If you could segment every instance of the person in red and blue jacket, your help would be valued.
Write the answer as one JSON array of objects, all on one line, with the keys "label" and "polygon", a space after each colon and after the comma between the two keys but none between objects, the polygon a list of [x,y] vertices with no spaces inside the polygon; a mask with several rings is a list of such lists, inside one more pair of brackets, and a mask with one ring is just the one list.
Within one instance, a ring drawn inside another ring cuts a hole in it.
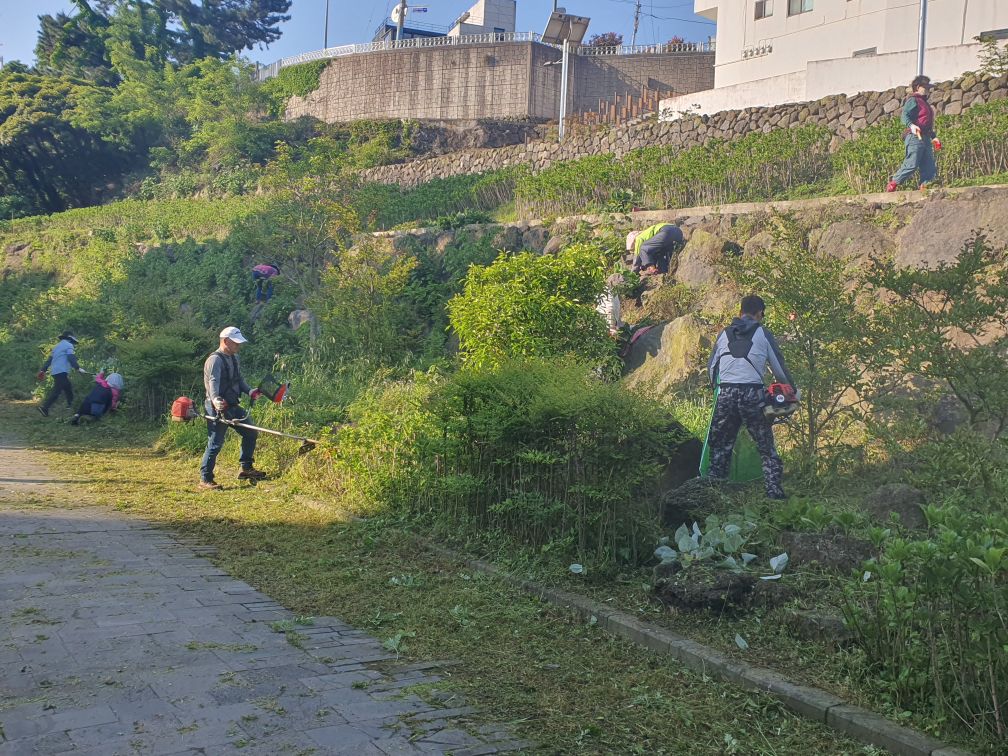
[{"label": "person in red and blue jacket", "polygon": [[913,176],[915,172],[919,172],[920,189],[924,189],[935,180],[937,169],[933,152],[942,146],[935,133],[935,111],[926,98],[932,86],[928,76],[918,76],[911,82],[911,94],[905,102],[901,115],[901,121],[906,128],[903,134],[905,149],[905,160],[886,187],[886,192],[894,192],[905,181]]},{"label": "person in red and blue jacket", "polygon": [[[256,286],[256,302],[268,302],[271,298],[273,294],[273,285],[272,278],[280,274],[280,269],[278,265],[274,264],[261,264],[255,266],[252,270],[252,278]],[[264,281],[266,285],[264,293]]]}]

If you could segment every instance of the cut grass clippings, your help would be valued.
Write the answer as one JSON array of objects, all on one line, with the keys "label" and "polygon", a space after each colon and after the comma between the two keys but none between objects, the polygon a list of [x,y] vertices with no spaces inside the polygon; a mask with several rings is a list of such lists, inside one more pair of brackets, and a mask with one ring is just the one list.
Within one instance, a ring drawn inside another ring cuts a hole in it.
[{"label": "cut grass clippings", "polygon": [[[414,535],[382,519],[357,520],[336,502],[316,501],[309,507],[283,479],[240,488],[235,481],[220,493],[197,493],[197,460],[152,451],[159,430],[134,424],[122,416],[83,429],[33,417],[34,408],[26,403],[0,404],[0,420],[8,432],[46,452],[44,462],[55,470],[76,471],[81,480],[58,505],[105,504],[169,528],[218,549],[214,562],[234,576],[245,580],[301,616],[335,616],[371,633],[407,660],[459,659],[461,663],[446,670],[444,687],[479,708],[486,721],[503,723],[548,753],[789,754],[861,754],[878,752],[784,709],[775,699],[681,669],[674,659],[647,652],[526,595],[499,580],[465,570],[463,565],[416,548]],[[235,440],[230,440],[218,468],[220,481],[234,463]]]}]

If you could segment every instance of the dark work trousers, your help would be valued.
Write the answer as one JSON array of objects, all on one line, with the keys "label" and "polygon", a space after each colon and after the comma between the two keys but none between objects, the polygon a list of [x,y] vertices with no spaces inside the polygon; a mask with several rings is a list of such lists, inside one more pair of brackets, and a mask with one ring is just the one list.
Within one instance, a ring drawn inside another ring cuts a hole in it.
[{"label": "dark work trousers", "polygon": [[775,447],[771,421],[763,414],[763,401],[766,390],[762,385],[724,385],[720,387],[717,403],[713,415],[709,434],[710,478],[723,480],[728,477],[733,448],[743,422],[756,445],[761,457],[766,493],[768,497],[776,499],[786,498],[782,486],[783,465]]},{"label": "dark work trousers", "polygon": [[53,374],[54,386],[46,396],[42,406],[47,412],[56,401],[61,393],[65,394],[67,404],[68,408],[72,407],[73,397],[73,390],[67,373],[60,373],[58,374]]},{"label": "dark work trousers", "polygon": [[230,427],[241,436],[241,447],[240,464],[242,469],[252,468],[258,432],[252,430],[230,426],[224,423],[207,420],[208,436],[207,446],[201,464],[200,472],[202,481],[213,481],[216,459],[223,446],[228,428]]}]

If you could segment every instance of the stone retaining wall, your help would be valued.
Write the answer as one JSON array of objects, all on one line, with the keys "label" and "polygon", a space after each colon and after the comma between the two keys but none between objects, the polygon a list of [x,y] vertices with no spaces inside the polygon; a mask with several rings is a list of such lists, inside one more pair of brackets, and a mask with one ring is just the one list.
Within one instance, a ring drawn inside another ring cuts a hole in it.
[{"label": "stone retaining wall", "polygon": [[[650,120],[620,128],[598,129],[573,134],[562,144],[544,140],[493,149],[472,149],[438,157],[361,171],[364,180],[410,187],[438,178],[484,172],[517,165],[529,165],[533,171],[539,171],[555,162],[572,160],[590,155],[611,153],[620,156],[639,148],[656,145],[688,148],[715,139],[731,139],[750,133],[807,124],[823,125],[834,134],[833,148],[878,121],[897,116],[906,95],[906,89],[902,87],[879,92],[862,93],[852,97],[837,95],[810,102],[723,112],[708,116],[685,117],[669,122]],[[968,74],[958,79],[936,85],[931,98],[939,114],[956,115],[972,105],[1008,98],[1008,76],[995,77]]]}]

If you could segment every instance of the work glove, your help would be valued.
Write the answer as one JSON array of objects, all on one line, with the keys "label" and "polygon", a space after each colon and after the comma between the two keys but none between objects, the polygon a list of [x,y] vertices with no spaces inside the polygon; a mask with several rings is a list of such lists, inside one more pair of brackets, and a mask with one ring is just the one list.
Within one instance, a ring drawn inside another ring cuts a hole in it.
[{"label": "work glove", "polygon": [[258,389],[253,389],[250,393],[250,398],[253,402],[264,395],[262,391]]},{"label": "work glove", "polygon": [[45,370],[40,370],[36,375],[36,379],[40,382],[45,380],[46,374]]},{"label": "work glove", "polygon": [[229,405],[223,397],[217,397],[212,400],[212,405],[217,411],[222,412],[226,410]]},{"label": "work glove", "polygon": [[940,140],[936,137],[932,139],[932,143],[934,151],[940,151],[942,148],[942,144]]}]

